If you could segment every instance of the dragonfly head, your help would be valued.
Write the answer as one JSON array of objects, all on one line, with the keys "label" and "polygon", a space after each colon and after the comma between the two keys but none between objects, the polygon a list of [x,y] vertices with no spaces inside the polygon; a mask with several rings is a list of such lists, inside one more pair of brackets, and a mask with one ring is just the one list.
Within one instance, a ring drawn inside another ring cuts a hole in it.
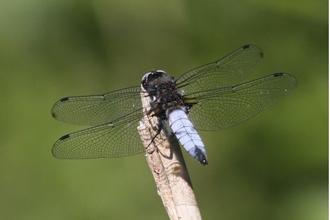
[{"label": "dragonfly head", "polygon": [[169,76],[165,71],[161,70],[155,70],[145,74],[142,78],[142,87],[148,91],[156,89],[155,88],[158,84],[162,84],[170,82],[174,82],[173,77]]}]

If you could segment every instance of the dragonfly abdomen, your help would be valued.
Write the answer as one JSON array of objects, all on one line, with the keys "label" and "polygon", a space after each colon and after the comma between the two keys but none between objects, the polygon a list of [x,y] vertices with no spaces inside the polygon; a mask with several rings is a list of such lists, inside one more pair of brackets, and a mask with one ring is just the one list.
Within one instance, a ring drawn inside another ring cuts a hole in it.
[{"label": "dragonfly abdomen", "polygon": [[186,113],[181,109],[176,109],[172,111],[171,111],[168,116],[168,120],[171,128],[176,136],[176,138],[180,141],[181,145],[185,148],[188,153],[197,160],[204,165],[208,164],[207,160],[206,159],[206,152],[205,147],[199,135],[191,122],[188,118]]}]

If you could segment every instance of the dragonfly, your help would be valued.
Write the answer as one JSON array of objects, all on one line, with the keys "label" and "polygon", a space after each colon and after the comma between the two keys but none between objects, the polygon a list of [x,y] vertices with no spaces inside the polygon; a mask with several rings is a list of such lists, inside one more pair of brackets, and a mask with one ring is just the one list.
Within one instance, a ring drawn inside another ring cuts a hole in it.
[{"label": "dragonfly", "polygon": [[[158,118],[161,123],[168,123],[176,137],[189,154],[203,165],[208,164],[205,147],[197,131],[202,130],[211,131],[223,129],[239,124],[253,117],[262,111],[267,109],[288,95],[297,87],[298,83],[295,77],[286,73],[276,73],[246,82],[241,82],[249,76],[262,60],[263,56],[262,50],[254,45],[245,45],[217,61],[193,69],[183,74],[176,80],[162,70],[150,71],[143,76],[141,85],[118,90],[104,94],[96,95],[65,97],[56,102],[51,111],[52,116],[59,121],[76,125],[91,126],[91,127],[65,135],[58,139],[52,147],[52,153],[54,157],[64,159],[85,159],[123,157],[145,152],[137,128],[141,119],[146,115]],[[144,110],[141,101],[141,94],[150,97],[150,110]]]}]

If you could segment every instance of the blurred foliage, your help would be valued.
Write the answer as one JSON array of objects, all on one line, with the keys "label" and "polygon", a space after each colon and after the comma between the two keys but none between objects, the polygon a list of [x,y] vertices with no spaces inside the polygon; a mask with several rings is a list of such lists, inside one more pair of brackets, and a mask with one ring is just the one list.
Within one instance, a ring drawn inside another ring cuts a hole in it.
[{"label": "blurred foliage", "polygon": [[216,132],[200,132],[206,145],[210,164],[204,167],[185,154],[186,160],[202,215],[206,219],[307,219],[326,219],[328,204],[328,9],[327,1],[263,1],[259,0],[243,1],[175,1],[157,2],[145,0],[139,1],[80,1],[68,0],[50,1],[30,0],[1,1],[0,14],[0,60],[1,122],[0,156],[1,160],[0,207],[0,219],[168,219],[143,155],[116,159],[82,160],[56,160],[50,153],[51,146],[60,136],[82,128],[57,122],[50,116],[50,109],[57,100],[66,96],[104,93],[117,89],[140,84],[143,74],[153,69],[163,69],[176,77],[190,69],[216,60],[243,45],[251,43],[260,46],[265,53],[264,61],[255,72],[253,78],[281,71],[290,73],[298,79],[300,85],[294,93],[267,111],[236,127]]}]

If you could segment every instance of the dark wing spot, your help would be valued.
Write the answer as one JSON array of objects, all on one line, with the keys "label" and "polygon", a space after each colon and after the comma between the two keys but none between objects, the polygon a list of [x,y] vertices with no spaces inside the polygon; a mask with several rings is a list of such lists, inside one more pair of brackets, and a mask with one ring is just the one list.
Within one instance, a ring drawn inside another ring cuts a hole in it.
[{"label": "dark wing spot", "polygon": [[69,100],[69,97],[65,97],[59,100],[62,102],[66,102],[65,101]]},{"label": "dark wing spot", "polygon": [[250,47],[250,45],[245,45],[241,48],[246,49]]},{"label": "dark wing spot", "polygon": [[274,77],[283,76],[283,73],[276,73],[275,72]]},{"label": "dark wing spot", "polygon": [[50,113],[52,114],[52,117],[56,119],[57,117],[56,113],[54,112]]},{"label": "dark wing spot", "polygon": [[63,136],[58,140],[64,140],[70,137],[70,135],[68,134]]}]

